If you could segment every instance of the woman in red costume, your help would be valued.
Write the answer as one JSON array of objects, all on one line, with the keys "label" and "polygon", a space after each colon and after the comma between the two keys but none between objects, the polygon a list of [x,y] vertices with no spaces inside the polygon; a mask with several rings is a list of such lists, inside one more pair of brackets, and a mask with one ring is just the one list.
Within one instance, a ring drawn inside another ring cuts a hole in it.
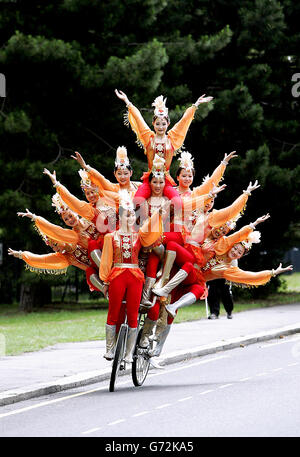
[{"label": "woman in red costume", "polygon": [[186,134],[193,119],[195,111],[200,103],[205,103],[211,101],[213,97],[199,97],[195,104],[188,108],[181,119],[175,125],[172,129],[167,132],[170,122],[168,114],[168,110],[165,104],[165,99],[161,96],[157,97],[153,104],[154,108],[154,114],[152,123],[154,132],[150,129],[144,120],[140,112],[129,100],[125,93],[116,90],[115,92],[118,97],[125,102],[128,109],[128,121],[136,135],[138,143],[142,146],[147,157],[148,165],[148,171],[142,176],[143,184],[138,190],[135,196],[135,202],[138,204],[143,203],[145,199],[149,198],[151,194],[149,182],[149,175],[152,168],[153,161],[156,154],[165,159],[165,163],[168,174],[166,176],[166,184],[164,190],[164,196],[173,201],[176,208],[181,208],[181,201],[179,198],[178,190],[174,189],[175,183],[169,173],[170,167],[173,157],[183,144]]},{"label": "woman in red costume", "polygon": [[100,277],[105,285],[105,294],[108,290],[109,298],[109,307],[106,328],[106,354],[103,356],[109,360],[113,358],[118,322],[123,300],[126,295],[126,307],[129,330],[127,346],[125,356],[125,361],[132,362],[132,354],[136,338],[137,320],[140,302],[144,280],[144,276],[138,265],[138,257],[140,249],[144,246],[149,246],[156,242],[158,238],[162,233],[161,210],[157,212],[140,228],[138,232],[134,230],[136,219],[134,208],[127,194],[120,200],[119,214],[120,228],[116,231],[105,235],[102,259],[100,266]]}]

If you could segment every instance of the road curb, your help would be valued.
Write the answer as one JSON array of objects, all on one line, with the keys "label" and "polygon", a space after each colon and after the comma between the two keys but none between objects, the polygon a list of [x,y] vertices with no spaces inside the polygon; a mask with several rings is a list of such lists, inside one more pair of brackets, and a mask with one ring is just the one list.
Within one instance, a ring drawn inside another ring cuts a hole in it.
[{"label": "road curb", "polygon": [[[74,388],[96,383],[101,382],[110,378],[111,370],[111,365],[107,369],[83,373],[63,378],[53,382],[36,384],[21,388],[6,391],[0,394],[0,406],[4,406],[37,397],[51,394]],[[283,336],[291,335],[296,333],[300,333],[300,323],[295,326],[291,325],[242,337],[233,338],[227,341],[219,341],[209,344],[189,349],[173,352],[159,359],[160,366],[163,366],[214,353],[252,344],[262,341],[265,341]],[[127,370],[124,374],[128,374],[131,370]]]}]

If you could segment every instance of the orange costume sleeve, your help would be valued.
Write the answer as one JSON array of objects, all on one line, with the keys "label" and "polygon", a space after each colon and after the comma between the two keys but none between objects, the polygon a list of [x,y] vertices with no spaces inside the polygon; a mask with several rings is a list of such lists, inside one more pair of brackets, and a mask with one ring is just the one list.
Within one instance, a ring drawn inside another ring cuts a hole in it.
[{"label": "orange costume sleeve", "polygon": [[182,205],[184,213],[189,213],[195,210],[202,210],[204,209],[204,205],[206,200],[209,199],[209,194],[204,194],[206,195],[193,196],[187,197],[182,199]]},{"label": "orange costume sleeve", "polygon": [[54,253],[39,255],[27,251],[23,251],[22,256],[23,261],[27,264],[29,269],[36,272],[41,273],[48,273],[61,274],[66,273],[67,268],[70,264],[65,255],[61,253]]},{"label": "orange costume sleeve", "polygon": [[192,192],[192,196],[199,196],[204,194],[208,194],[213,188],[214,185],[217,186],[223,177],[226,168],[225,164],[221,162],[221,164],[216,168],[211,176],[207,179],[199,186],[194,188]]},{"label": "orange costume sleeve", "polygon": [[185,112],[181,119],[174,125],[172,129],[168,131],[168,135],[175,150],[179,149],[182,146],[191,123],[194,118],[195,110],[196,112],[196,107],[192,104]]},{"label": "orange costume sleeve", "polygon": [[95,216],[95,210],[91,204],[79,199],[70,193],[65,186],[64,186],[59,183],[56,187],[56,189],[58,193],[61,197],[63,201],[67,204],[70,209],[86,219],[92,221]]},{"label": "orange costume sleeve", "polygon": [[221,255],[229,251],[233,246],[235,244],[246,239],[253,230],[250,226],[249,224],[238,231],[229,236],[222,236],[216,243],[214,247],[214,249],[217,255]]},{"label": "orange costume sleeve", "polygon": [[248,199],[248,194],[245,192],[239,197],[229,206],[220,210],[213,210],[209,215],[208,220],[210,227],[218,227],[222,225],[226,222],[236,217],[240,213],[244,210],[246,204]]},{"label": "orange costume sleeve", "polygon": [[119,192],[120,188],[119,184],[117,183],[113,183],[111,182],[103,176],[100,172],[93,168],[89,166],[88,165],[87,170],[88,174],[90,179],[91,179],[92,183],[99,187],[101,189],[113,192]]},{"label": "orange costume sleeve", "polygon": [[43,235],[47,236],[53,240],[60,241],[71,244],[79,244],[80,238],[76,231],[69,229],[65,229],[49,222],[45,219],[43,217],[37,216],[34,221],[36,227],[39,232]]},{"label": "orange costume sleeve", "polygon": [[113,245],[112,234],[109,233],[104,236],[104,243],[103,247],[99,273],[100,279],[105,283],[107,283],[113,266]]},{"label": "orange costume sleeve", "polygon": [[131,103],[128,107],[128,120],[131,127],[137,137],[137,141],[140,142],[144,149],[146,155],[146,148],[150,140],[155,134],[149,127],[145,121],[139,110]]},{"label": "orange costume sleeve", "polygon": [[239,284],[245,284],[251,286],[258,286],[266,284],[270,280],[272,276],[272,270],[264,270],[259,272],[255,272],[245,271],[240,269],[232,266],[225,269],[216,270],[216,271],[212,270],[206,278],[207,282],[209,280],[220,278],[224,278],[229,281]]}]

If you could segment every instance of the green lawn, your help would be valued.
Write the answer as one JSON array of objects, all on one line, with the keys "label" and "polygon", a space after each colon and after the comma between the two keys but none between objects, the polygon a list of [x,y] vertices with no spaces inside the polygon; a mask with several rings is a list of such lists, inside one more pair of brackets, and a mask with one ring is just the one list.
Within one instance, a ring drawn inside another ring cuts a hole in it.
[{"label": "green lawn", "polygon": [[[0,337],[5,340],[5,355],[13,355],[38,350],[58,343],[96,340],[101,340],[105,338],[105,327],[107,308],[98,308],[102,304],[96,303],[97,309],[91,309],[94,302],[86,302],[76,305],[63,305],[65,309],[59,309],[59,305],[46,309],[37,310],[29,314],[19,313],[17,305],[0,305]],[[270,296],[264,300],[247,301],[234,303],[234,313],[250,309],[300,302],[300,272],[287,276],[288,287],[286,291]],[[201,301],[197,304],[181,309],[176,318],[176,323],[206,318],[205,302]],[[221,315],[225,313],[222,305],[221,306]]]}]

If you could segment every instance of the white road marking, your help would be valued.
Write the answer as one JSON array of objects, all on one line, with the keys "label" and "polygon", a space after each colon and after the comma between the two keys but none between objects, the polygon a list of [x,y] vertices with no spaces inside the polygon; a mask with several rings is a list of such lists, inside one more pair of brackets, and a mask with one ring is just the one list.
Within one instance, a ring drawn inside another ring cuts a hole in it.
[{"label": "white road marking", "polygon": [[199,395],[204,395],[208,393],[213,392],[213,390],[205,390],[207,391],[200,392]]},{"label": "white road marking", "polygon": [[251,377],[247,377],[240,379],[240,382],[243,382],[251,379]]},{"label": "white road marking", "polygon": [[[98,388],[70,395],[47,401],[42,402],[37,404],[22,408],[17,409],[9,412],[0,414],[0,419],[13,415],[23,413],[37,408],[46,406],[78,397],[105,390],[105,392],[108,388],[107,386],[103,386]],[[165,375],[171,373],[185,369],[195,366],[231,357],[228,355],[223,355],[221,356],[215,357],[205,360],[201,360],[201,361],[184,366],[179,367],[169,370],[160,371],[156,373],[150,374],[149,373],[148,378]],[[131,379],[126,381],[118,383],[118,387],[119,386],[125,385],[132,382]]]},{"label": "white road marking", "polygon": [[259,373],[255,376],[259,377],[260,376],[264,376],[268,374],[269,373],[263,372],[261,373]]},{"label": "white road marking", "polygon": [[232,383],[227,383],[229,384],[222,385],[218,387],[219,389],[226,388],[233,385]]},{"label": "white road marking", "polygon": [[137,417],[148,414],[150,411],[143,411],[141,412],[133,415],[130,417]]},{"label": "white road marking", "polygon": [[165,408],[172,405],[170,404],[172,403],[166,403],[168,404],[164,404],[156,407],[155,409],[161,409]]},{"label": "white road marking", "polygon": [[125,422],[125,419],[120,419],[118,420],[117,420],[113,422],[106,424],[110,426],[112,425],[115,425],[120,423]]},{"label": "white road marking", "polygon": [[187,397],[180,399],[176,400],[179,402],[182,402],[193,398],[194,397],[191,396]]},{"label": "white road marking", "polygon": [[96,427],[98,428],[95,428],[82,432],[82,434],[87,434],[92,433],[101,429],[101,427]]}]

